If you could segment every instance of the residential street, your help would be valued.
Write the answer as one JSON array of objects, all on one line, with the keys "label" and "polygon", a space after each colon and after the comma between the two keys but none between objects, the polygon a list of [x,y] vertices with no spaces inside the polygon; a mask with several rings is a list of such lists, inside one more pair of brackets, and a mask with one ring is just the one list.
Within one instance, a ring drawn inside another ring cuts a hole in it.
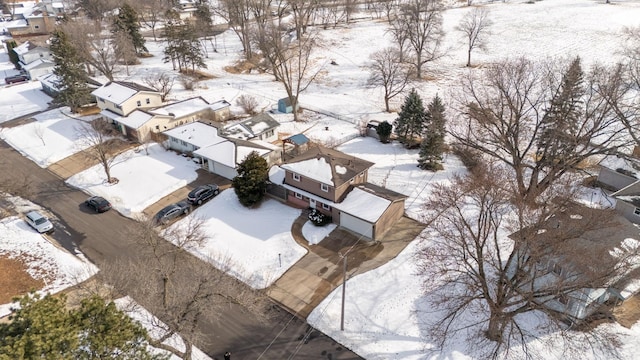
[{"label": "residential street", "polygon": [[[132,243],[127,235],[127,227],[133,224],[133,220],[124,217],[113,211],[98,215],[81,205],[88,195],[64,185],[63,180],[46,169],[42,169],[1,141],[0,146],[0,181],[7,180],[19,182],[24,181],[25,176],[33,182],[33,195],[29,198],[52,212],[58,219],[53,221],[56,231],[52,236],[64,247],[72,252],[76,246],[92,261],[99,267],[115,262],[120,259],[135,260],[138,255],[132,248]],[[305,322],[293,317],[287,311],[279,310],[279,314],[268,324],[258,323],[250,312],[238,306],[229,306],[223,314],[206,313],[199,323],[200,330],[206,339],[205,343],[195,342],[198,347],[214,358],[221,359],[224,351],[231,351],[234,359],[359,359],[360,357],[336,344],[332,339],[316,331],[308,332],[309,327]],[[144,306],[148,304],[147,300],[135,298],[137,302]],[[136,278],[134,273],[130,278],[143,282],[146,278]],[[200,262],[202,266],[211,266],[203,262]]]}]

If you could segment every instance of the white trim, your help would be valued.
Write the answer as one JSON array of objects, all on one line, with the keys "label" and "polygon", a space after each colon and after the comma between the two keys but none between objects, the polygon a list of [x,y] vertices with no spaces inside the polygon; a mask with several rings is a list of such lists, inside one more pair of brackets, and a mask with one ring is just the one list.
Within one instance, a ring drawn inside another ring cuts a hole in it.
[{"label": "white trim", "polygon": [[301,181],[301,176],[299,174],[293,173],[292,172],[292,177],[294,181],[299,181],[297,182]]},{"label": "white trim", "polygon": [[302,199],[303,198],[302,194],[298,193],[299,192],[294,192],[294,196],[298,199]]},{"label": "white trim", "polygon": [[321,183],[320,186],[321,190],[325,192],[328,192],[329,190],[329,186],[327,184]]}]

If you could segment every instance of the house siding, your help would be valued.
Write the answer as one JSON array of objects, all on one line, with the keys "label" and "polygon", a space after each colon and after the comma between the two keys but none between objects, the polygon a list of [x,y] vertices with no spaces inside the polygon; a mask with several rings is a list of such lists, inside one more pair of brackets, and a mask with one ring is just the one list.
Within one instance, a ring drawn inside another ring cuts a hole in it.
[{"label": "house siding", "polygon": [[[147,92],[140,92],[123,102],[121,106],[123,114],[127,115],[136,109],[144,109],[157,107],[162,105],[161,95],[157,93]],[[137,107],[137,101],[140,101],[141,105]],[[149,99],[149,104],[146,103],[146,99]]]},{"label": "house siding", "polygon": [[235,168],[232,168],[222,164],[214,161],[210,159],[206,159],[206,160],[208,164],[208,170],[213,173],[224,177],[231,180],[232,179],[236,176],[237,176],[237,172]]},{"label": "house siding", "polygon": [[404,214],[404,200],[400,200],[391,203],[374,226],[373,236],[373,240],[377,240],[383,237],[386,233]]},{"label": "house siding", "polygon": [[632,204],[617,199],[615,208],[617,212],[631,222],[636,224],[640,224],[640,216],[636,215],[635,212],[636,207]]},{"label": "house siding", "polygon": [[330,201],[335,202],[335,188],[329,184],[327,192],[321,190],[321,183],[315,180],[308,178],[304,176],[300,175],[300,181],[293,180],[293,175],[294,173],[290,171],[286,171],[285,176],[284,182],[287,184],[308,192]]}]

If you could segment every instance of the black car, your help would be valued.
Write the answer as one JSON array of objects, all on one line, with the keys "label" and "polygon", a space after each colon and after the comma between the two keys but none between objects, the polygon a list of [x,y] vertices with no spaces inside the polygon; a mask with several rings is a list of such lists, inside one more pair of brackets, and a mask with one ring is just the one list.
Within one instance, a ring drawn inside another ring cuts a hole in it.
[{"label": "black car", "polygon": [[85,201],[85,204],[89,207],[100,213],[105,212],[111,209],[111,206],[110,202],[102,197],[98,196],[92,196]]},{"label": "black car", "polygon": [[28,77],[25,75],[16,75],[14,76],[10,76],[5,78],[5,83],[8,84],[12,84],[17,83],[24,82],[28,80]]},{"label": "black car", "polygon": [[187,201],[192,204],[200,205],[205,202],[209,200],[215,196],[219,194],[219,189],[218,185],[214,184],[208,184],[206,185],[202,185],[198,187],[191,191],[188,195]]},{"label": "black car", "polygon": [[153,220],[155,224],[165,224],[170,221],[182,215],[185,215],[189,213],[191,209],[191,205],[186,201],[180,201],[180,202],[170,205],[166,207],[161,210],[155,215]]}]

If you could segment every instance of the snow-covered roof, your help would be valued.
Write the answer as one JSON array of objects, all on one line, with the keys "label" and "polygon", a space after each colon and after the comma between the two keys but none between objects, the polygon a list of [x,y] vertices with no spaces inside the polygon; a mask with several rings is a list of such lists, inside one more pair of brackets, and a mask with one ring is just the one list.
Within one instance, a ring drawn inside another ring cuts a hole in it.
[{"label": "snow-covered roof", "polygon": [[154,90],[135,83],[123,82],[117,81],[119,82],[109,82],[92,92],[92,95],[104,99],[108,100],[116,104],[121,104],[139,92],[144,91],[155,92]]},{"label": "snow-covered roof", "polygon": [[42,85],[45,85],[49,87],[49,88],[58,89],[58,83],[57,83],[59,78],[58,76],[52,73],[48,73],[50,74],[45,74],[38,77],[38,79]]},{"label": "snow-covered roof", "polygon": [[44,68],[48,67],[53,68],[56,64],[52,62],[47,60],[41,59],[37,59],[23,66],[23,67],[26,71],[30,71],[36,68]]},{"label": "snow-covered roof", "polygon": [[234,168],[236,167],[235,155],[235,151],[236,145],[226,139],[219,143],[202,148],[199,149],[193,152],[194,154],[217,162],[229,167]]},{"label": "snow-covered roof", "polygon": [[112,112],[108,110],[103,110],[100,114],[118,122],[119,123],[131,128],[135,129],[139,128],[155,116],[149,113],[136,109],[127,116],[122,116],[118,114]]},{"label": "snow-covered roof", "polygon": [[19,55],[22,55],[26,53],[30,50],[36,48],[36,45],[33,44],[28,41],[26,41],[26,42],[15,47],[13,49],[14,52]]},{"label": "snow-covered roof", "polygon": [[210,108],[215,111],[223,108],[230,107],[231,105],[230,103],[225,100],[220,100],[210,104]]},{"label": "snow-covered roof", "polygon": [[187,116],[191,114],[196,113],[210,107],[210,104],[206,100],[201,97],[196,97],[174,103],[150,110],[150,112],[155,114],[170,115],[176,118],[181,118]]},{"label": "snow-covered roof", "polygon": [[272,118],[269,114],[262,113],[243,121],[226,127],[222,130],[222,134],[226,136],[243,139],[250,139],[260,135],[267,131],[277,128],[280,124]]},{"label": "snow-covered roof", "polygon": [[256,152],[261,156],[262,156],[270,152],[271,152],[271,150],[245,146],[237,146],[236,149],[236,163],[240,163],[241,162],[252,152]]},{"label": "snow-covered roof", "polygon": [[315,158],[292,163],[284,164],[283,163],[282,168],[296,173],[300,175],[328,185],[334,185],[331,167],[324,157],[320,158]]},{"label": "snow-covered roof", "polygon": [[390,201],[358,188],[353,188],[342,202],[334,205],[335,208],[374,224],[382,215],[392,202]]},{"label": "snow-covered roof", "polygon": [[286,173],[280,166],[274,165],[269,170],[269,181],[270,181],[274,184],[283,184]]},{"label": "snow-covered roof", "polygon": [[640,160],[632,157],[611,155],[607,156],[600,161],[599,165],[618,172],[623,171],[623,174],[640,179]]},{"label": "snow-covered roof", "polygon": [[193,122],[162,132],[168,136],[186,142],[200,148],[219,143],[227,140],[218,136],[217,128],[206,124],[198,122]]}]

